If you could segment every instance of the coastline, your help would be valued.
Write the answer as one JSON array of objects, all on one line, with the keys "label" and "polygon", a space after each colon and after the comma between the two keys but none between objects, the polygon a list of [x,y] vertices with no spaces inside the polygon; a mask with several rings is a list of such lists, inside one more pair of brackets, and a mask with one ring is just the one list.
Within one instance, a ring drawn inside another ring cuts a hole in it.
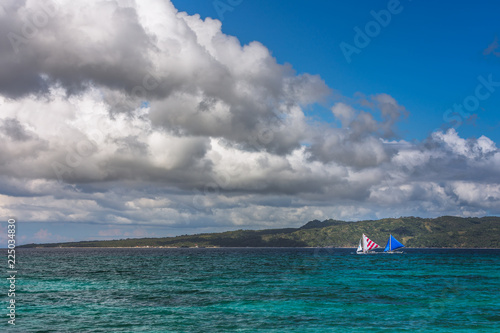
[{"label": "coastline", "polygon": [[[20,249],[185,249],[197,249],[201,250],[206,249],[352,249],[354,250],[358,247],[219,247],[172,247],[150,246],[119,247],[88,247],[84,246],[80,247],[75,246],[67,247],[50,247],[46,246],[34,247],[24,247],[22,245],[17,248]],[[435,250],[443,249],[450,250],[500,250],[500,248],[496,247],[491,248],[485,247],[480,248],[466,247],[405,247],[405,250],[426,250],[424,249]],[[7,250],[7,248],[0,248],[3,250]]]}]

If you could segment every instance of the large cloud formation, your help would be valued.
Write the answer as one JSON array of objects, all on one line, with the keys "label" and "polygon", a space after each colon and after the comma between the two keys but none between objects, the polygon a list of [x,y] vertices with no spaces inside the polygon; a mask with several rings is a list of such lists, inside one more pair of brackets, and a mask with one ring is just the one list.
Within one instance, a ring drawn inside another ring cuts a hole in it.
[{"label": "large cloud formation", "polygon": [[409,112],[388,94],[339,99],[330,109],[338,123],[328,124],[306,117],[304,109],[317,103],[326,103],[332,91],[318,75],[296,73],[290,65],[278,64],[267,48],[258,42],[243,45],[235,38],[222,33],[220,21],[179,12],[169,1],[29,1],[5,0],[0,10],[0,176],[0,213],[5,216],[14,215],[25,221],[95,222],[113,224],[145,223],[178,226],[269,226],[296,225],[313,218],[354,219],[406,215],[479,215],[500,213],[500,152],[493,141],[485,137],[464,139],[454,130],[433,133],[426,141],[410,143],[397,138],[395,125]]}]

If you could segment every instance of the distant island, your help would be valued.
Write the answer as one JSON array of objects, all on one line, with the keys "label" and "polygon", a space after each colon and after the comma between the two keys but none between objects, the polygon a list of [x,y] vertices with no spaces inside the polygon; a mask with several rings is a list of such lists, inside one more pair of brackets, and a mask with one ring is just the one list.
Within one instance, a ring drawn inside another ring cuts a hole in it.
[{"label": "distant island", "polygon": [[450,216],[443,216],[434,219],[414,217],[389,218],[377,220],[367,220],[355,222],[349,222],[329,219],[324,221],[313,220],[298,228],[270,229],[256,231],[252,230],[241,230],[218,233],[210,233],[172,237],[110,240],[104,241],[88,241],[42,244],[28,244],[19,247],[26,248],[84,247],[356,247],[363,232],[380,245],[384,247],[390,233],[409,248],[500,248],[500,217],[475,217],[465,218]]}]

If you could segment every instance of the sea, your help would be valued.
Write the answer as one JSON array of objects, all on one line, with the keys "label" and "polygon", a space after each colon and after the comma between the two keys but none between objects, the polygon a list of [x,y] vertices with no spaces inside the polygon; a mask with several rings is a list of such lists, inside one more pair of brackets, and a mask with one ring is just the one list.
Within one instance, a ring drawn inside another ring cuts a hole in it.
[{"label": "sea", "polygon": [[290,332],[500,332],[500,250],[486,249],[407,249],[401,254],[356,255],[354,249],[324,248],[191,248],[187,249],[119,248],[54,248],[50,249],[16,249],[15,325],[8,324],[7,307],[9,300],[7,295],[8,283],[3,283],[2,301],[3,315],[0,331],[16,332]]}]

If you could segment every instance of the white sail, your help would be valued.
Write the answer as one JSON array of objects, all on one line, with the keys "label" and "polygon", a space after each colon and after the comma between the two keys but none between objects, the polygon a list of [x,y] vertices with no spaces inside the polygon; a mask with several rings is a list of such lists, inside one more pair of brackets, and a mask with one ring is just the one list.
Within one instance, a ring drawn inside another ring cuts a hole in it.
[{"label": "white sail", "polygon": [[363,252],[362,239],[364,238],[361,238],[359,242],[359,244],[357,250],[358,254],[360,252]]}]

